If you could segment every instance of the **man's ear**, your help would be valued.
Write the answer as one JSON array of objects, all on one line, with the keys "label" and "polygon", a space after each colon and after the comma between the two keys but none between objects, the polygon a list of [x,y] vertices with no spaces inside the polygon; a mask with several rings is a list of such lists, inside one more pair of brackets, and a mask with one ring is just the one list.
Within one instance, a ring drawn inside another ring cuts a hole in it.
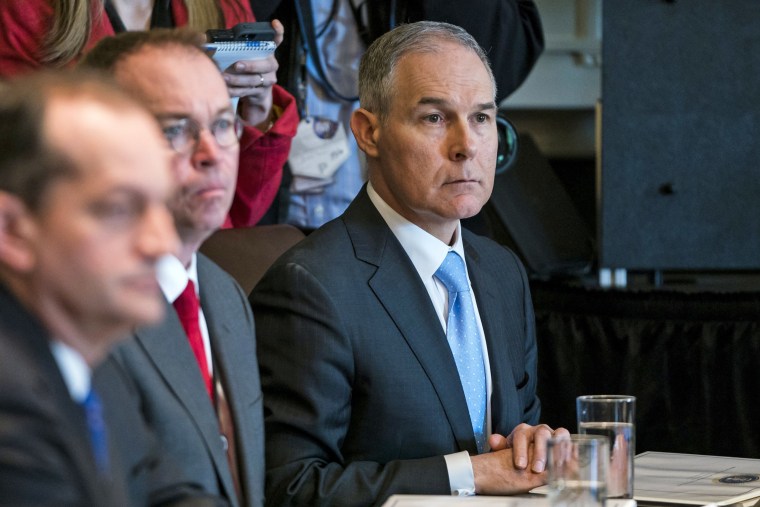
[{"label": "man's ear", "polygon": [[359,108],[353,112],[350,123],[351,129],[357,142],[358,147],[369,157],[374,158],[378,156],[377,142],[380,134],[379,121],[376,115],[363,108]]},{"label": "man's ear", "polygon": [[35,229],[31,214],[25,204],[16,196],[0,190],[0,264],[4,265],[15,272],[28,272],[33,268],[36,261],[36,256],[32,241]]}]

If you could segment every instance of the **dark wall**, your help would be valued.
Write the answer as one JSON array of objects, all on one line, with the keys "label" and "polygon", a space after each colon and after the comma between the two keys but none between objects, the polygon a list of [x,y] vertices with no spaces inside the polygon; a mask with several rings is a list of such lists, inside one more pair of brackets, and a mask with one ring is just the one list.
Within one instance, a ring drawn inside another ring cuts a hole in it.
[{"label": "dark wall", "polygon": [[755,0],[677,0],[605,0],[603,13],[602,122],[602,154],[601,194],[598,236],[601,266],[634,269],[760,269],[760,84],[760,3]]}]

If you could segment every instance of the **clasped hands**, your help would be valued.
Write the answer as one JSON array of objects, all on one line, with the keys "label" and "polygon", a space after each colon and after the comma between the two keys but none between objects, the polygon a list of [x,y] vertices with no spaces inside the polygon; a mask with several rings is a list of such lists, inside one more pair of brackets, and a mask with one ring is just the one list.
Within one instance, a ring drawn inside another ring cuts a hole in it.
[{"label": "clasped hands", "polygon": [[489,437],[490,452],[471,457],[474,475],[476,493],[483,495],[503,495],[523,493],[546,483],[547,442],[550,438],[570,434],[565,428],[554,429],[544,424],[533,426],[524,423],[519,425],[507,436],[494,434]]}]

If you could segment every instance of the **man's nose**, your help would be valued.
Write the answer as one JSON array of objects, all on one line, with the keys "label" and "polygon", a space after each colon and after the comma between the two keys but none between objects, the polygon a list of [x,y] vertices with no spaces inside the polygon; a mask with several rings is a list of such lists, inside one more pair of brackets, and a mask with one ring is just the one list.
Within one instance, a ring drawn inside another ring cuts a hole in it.
[{"label": "man's nose", "polygon": [[477,154],[477,145],[473,130],[468,121],[464,120],[458,120],[451,125],[448,132],[449,140],[449,158],[454,161],[458,161],[471,159]]}]

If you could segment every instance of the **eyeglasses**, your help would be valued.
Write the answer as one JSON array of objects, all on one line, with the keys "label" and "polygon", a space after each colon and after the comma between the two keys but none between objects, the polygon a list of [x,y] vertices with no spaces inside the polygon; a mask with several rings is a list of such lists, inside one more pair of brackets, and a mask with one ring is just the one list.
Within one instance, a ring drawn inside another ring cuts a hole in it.
[{"label": "eyeglasses", "polygon": [[[173,150],[178,153],[187,155],[195,151],[200,138],[200,134],[204,127],[198,122],[191,118],[183,118],[170,121],[172,123],[164,122],[162,129],[164,135]],[[241,120],[236,116],[217,118],[208,128],[219,147],[229,147],[237,143],[243,133],[243,125]]]}]

